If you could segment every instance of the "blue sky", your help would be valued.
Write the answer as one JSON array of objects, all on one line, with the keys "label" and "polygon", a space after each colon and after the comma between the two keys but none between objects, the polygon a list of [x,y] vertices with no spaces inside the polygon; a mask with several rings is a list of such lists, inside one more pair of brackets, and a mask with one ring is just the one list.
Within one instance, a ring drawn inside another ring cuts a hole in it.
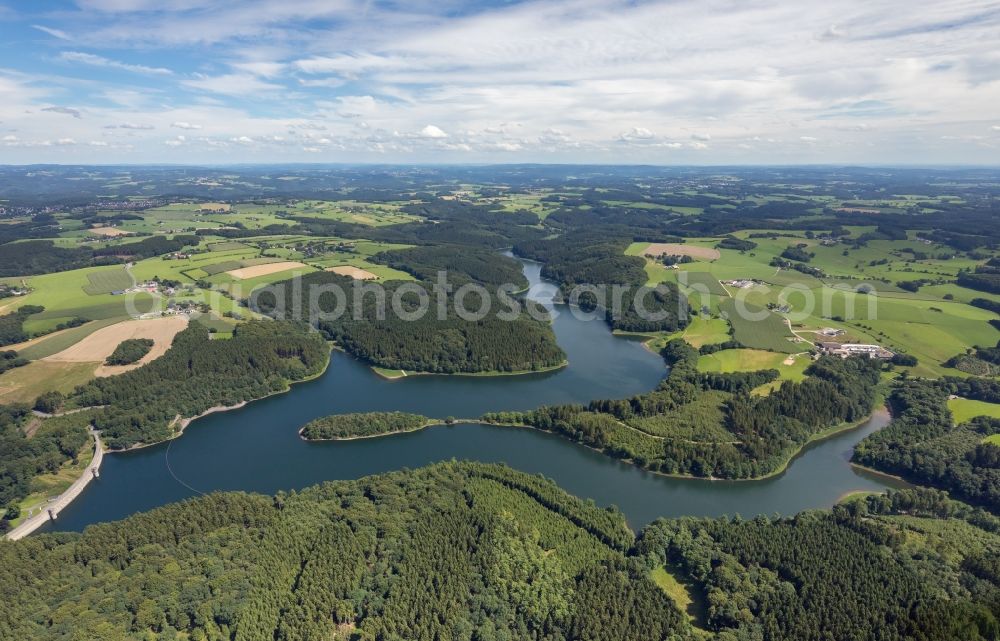
[{"label": "blue sky", "polygon": [[797,1],[725,0],[508,2],[303,0],[87,0],[43,2],[0,0],[0,163],[459,162],[587,162],[681,164],[861,163],[1000,164],[1000,2],[965,0],[803,0]]}]

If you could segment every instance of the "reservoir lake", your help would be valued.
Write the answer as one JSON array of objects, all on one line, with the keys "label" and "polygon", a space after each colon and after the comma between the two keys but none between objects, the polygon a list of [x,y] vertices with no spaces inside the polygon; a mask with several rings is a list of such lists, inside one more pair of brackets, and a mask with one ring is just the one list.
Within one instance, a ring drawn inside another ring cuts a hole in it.
[{"label": "reservoir lake", "polygon": [[521,261],[532,288],[528,295],[554,312],[553,330],[570,363],[558,371],[514,376],[464,376],[424,375],[386,380],[352,357],[334,350],[328,370],[315,380],[294,385],[291,391],[193,421],[181,438],[159,445],[104,457],[100,477],[41,531],[80,530],[92,523],[123,518],[133,513],[212,491],[233,490],[267,493],[300,488],[328,480],[349,479],[452,459],[505,463],[524,472],[543,474],[574,495],[619,507],[635,529],[659,517],[779,514],[789,515],[805,509],[831,507],[843,494],[858,490],[881,491],[897,482],[849,466],[853,445],[889,421],[886,413],[879,411],[859,427],[811,444],[780,475],[760,481],[726,481],[670,478],[647,472],[556,436],[535,430],[460,423],[382,438],[308,443],[297,437],[298,428],[314,418],[337,413],[398,410],[440,418],[451,416],[471,419],[491,410],[528,410],[543,405],[588,402],[593,399],[626,397],[652,390],[667,372],[664,361],[633,338],[614,336],[603,321],[578,318],[567,306],[551,304],[555,288],[540,277],[541,264]]}]

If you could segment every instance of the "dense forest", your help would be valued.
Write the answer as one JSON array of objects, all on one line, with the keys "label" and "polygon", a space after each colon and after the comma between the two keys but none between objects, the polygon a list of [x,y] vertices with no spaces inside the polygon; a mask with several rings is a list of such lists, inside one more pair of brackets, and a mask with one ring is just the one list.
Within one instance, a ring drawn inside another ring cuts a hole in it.
[{"label": "dense forest", "polygon": [[439,272],[445,272],[447,282],[453,286],[458,287],[470,282],[484,285],[494,289],[503,285],[512,285],[516,291],[527,289],[528,283],[517,260],[498,254],[496,251],[452,245],[438,245],[412,248],[383,252],[374,256],[372,260],[411,274],[420,281],[437,282]]},{"label": "dense forest", "polygon": [[[720,641],[820,641],[830,639],[986,641],[1000,636],[1000,520],[926,490],[870,497],[826,512],[807,512],[792,518],[659,520],[634,537],[619,513],[572,497],[547,480],[498,465],[445,462],[417,470],[325,484],[272,497],[240,493],[219,493],[170,505],[117,522],[91,526],[82,533],[43,534],[14,543],[0,542],[0,638],[44,640],[98,638],[107,641],[130,639],[256,640],[561,641],[679,641],[710,638]],[[678,579],[693,604],[687,616],[653,578],[665,571]]]},{"label": "dense forest", "polygon": [[802,641],[834,639],[986,641],[999,638],[1000,629],[1000,521],[952,503],[930,490],[915,490],[877,496],[835,507],[832,512],[805,512],[790,518],[658,520],[642,531],[635,550],[652,565],[662,565],[688,577],[700,590],[704,622],[722,640],[786,640]]},{"label": "dense forest", "polygon": [[989,402],[1000,402],[1000,386],[993,380],[948,378],[941,381],[910,380],[899,384],[888,399],[894,420],[884,429],[868,437],[856,446],[853,459],[860,464],[903,477],[914,482],[946,489],[956,497],[985,507],[1000,514],[1000,445],[984,442],[987,437],[1000,433],[1000,420],[987,417],[979,417],[956,427],[947,405],[948,396],[952,394]]},{"label": "dense forest", "polygon": [[300,429],[299,433],[305,440],[331,440],[369,437],[417,430],[426,426],[431,420],[424,416],[399,412],[368,412],[331,415],[313,420]]},{"label": "dense forest", "polygon": [[252,321],[235,327],[232,338],[212,341],[206,328],[194,323],[176,336],[172,346],[164,355],[139,368],[117,376],[96,379],[78,388],[70,400],[78,406],[104,406],[94,414],[94,423],[109,448],[118,449],[161,441],[173,437],[181,418],[195,416],[213,407],[228,406],[261,398],[287,389],[288,384],[317,374],[325,368],[329,358],[329,348],[319,335],[303,324],[291,322]]},{"label": "dense forest", "polygon": [[545,407],[527,412],[500,412],[484,415],[486,421],[501,424],[523,424],[558,434],[650,470],[662,473],[724,478],[750,478],[770,474],[785,464],[790,456],[818,432],[837,425],[859,421],[871,412],[882,366],[873,359],[823,357],[810,366],[802,383],[785,382],[766,396],[751,395],[750,391],[777,378],[777,370],[724,374],[699,372],[696,367],[698,351],[678,338],[666,344],[663,354],[672,370],[655,391],[628,399],[593,401],[587,406],[577,405]]},{"label": "dense forest", "polygon": [[[364,292],[362,283],[328,272],[316,272],[278,283],[255,293],[250,303],[256,311],[277,317],[299,310],[311,319],[325,336],[356,357],[383,368],[436,373],[508,372],[537,370],[558,366],[564,362],[565,354],[557,344],[550,324],[536,319],[548,317],[540,307],[534,306],[534,318],[527,313],[525,306],[533,303],[489,293],[486,302],[472,294],[465,303],[470,312],[488,304],[489,310],[481,320],[466,320],[456,313],[454,293],[443,293],[439,298],[430,285],[391,281],[383,284],[384,298],[380,304],[377,294]],[[328,292],[313,296],[312,292],[321,292],[330,287],[339,287],[345,294],[341,315],[333,319],[339,303],[336,295]],[[424,314],[418,314],[420,295],[412,290],[420,287],[428,302]],[[392,305],[392,299],[398,299],[403,313],[397,314]],[[444,313],[439,320],[440,302],[444,304]]]},{"label": "dense forest", "polygon": [[122,341],[106,359],[104,364],[114,366],[127,365],[136,363],[148,354],[154,345],[154,340],[146,338],[139,338],[135,339],[129,339]]},{"label": "dense forest", "polygon": [[443,639],[489,641],[511,640],[678,641],[694,638],[690,624],[669,597],[649,578],[644,564],[628,555],[634,538],[619,513],[594,507],[561,491],[551,483],[500,466],[448,463],[353,481],[334,482],[272,498],[239,493],[217,494],[168,506],[115,523],[92,526],[82,534],[41,535],[15,543],[0,543],[0,637],[7,639],[121,639],[172,638],[287,641],[333,639],[435,641]]}]

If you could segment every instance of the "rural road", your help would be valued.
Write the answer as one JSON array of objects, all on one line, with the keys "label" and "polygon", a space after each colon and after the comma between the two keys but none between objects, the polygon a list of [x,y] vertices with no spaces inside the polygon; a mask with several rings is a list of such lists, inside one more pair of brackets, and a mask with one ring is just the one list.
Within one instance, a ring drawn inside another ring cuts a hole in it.
[{"label": "rural road", "polygon": [[39,512],[24,521],[14,529],[7,533],[6,538],[13,540],[18,540],[30,534],[50,520],[50,512],[57,516],[59,512],[76,498],[91,481],[95,477],[95,473],[100,467],[103,458],[104,450],[98,433],[91,428],[90,432],[95,441],[95,449],[94,456],[91,462],[83,472],[73,483],[69,488],[53,500],[41,506]]}]

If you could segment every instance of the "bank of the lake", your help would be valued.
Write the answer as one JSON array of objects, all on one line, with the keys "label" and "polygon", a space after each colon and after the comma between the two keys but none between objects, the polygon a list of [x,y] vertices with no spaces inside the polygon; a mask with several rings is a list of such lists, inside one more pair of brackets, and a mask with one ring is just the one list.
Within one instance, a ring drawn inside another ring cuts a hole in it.
[{"label": "bank of the lake", "polygon": [[[886,481],[850,467],[849,460],[854,444],[886,423],[877,415],[858,428],[808,445],[783,473],[761,481],[713,481],[670,478],[653,474],[545,432],[467,423],[432,427],[387,438],[306,443],[296,433],[307,422],[330,414],[397,411],[432,417],[477,416],[501,410],[525,411],[545,405],[588,403],[591,399],[627,397],[652,390],[667,372],[662,358],[646,349],[639,340],[613,336],[603,320],[585,321],[575,317],[567,308],[548,304],[554,313],[553,328],[570,364],[558,371],[499,377],[415,375],[390,382],[378,376],[364,363],[336,352],[326,372],[314,380],[295,384],[290,392],[255,401],[240,409],[212,414],[189,424],[183,438],[140,450],[105,457],[101,475],[61,515],[55,527],[73,530],[214,490],[238,490],[271,493],[303,487],[327,480],[355,478],[397,469],[418,467],[442,460],[463,459],[505,463],[527,472],[544,474],[569,492],[604,505],[617,504],[635,527],[661,516],[794,513],[806,509],[832,506],[843,493],[856,490],[883,491]],[[539,284],[540,265],[525,261],[525,272],[532,284]]]},{"label": "bank of the lake", "polygon": [[520,376],[532,374],[552,372],[568,367],[569,361],[565,358],[562,362],[553,365],[530,369],[508,371],[498,370],[491,370],[475,372],[451,372],[447,373],[407,370],[389,369],[372,365],[371,368],[374,373],[387,380],[394,380],[414,376],[451,376],[484,377]]}]

